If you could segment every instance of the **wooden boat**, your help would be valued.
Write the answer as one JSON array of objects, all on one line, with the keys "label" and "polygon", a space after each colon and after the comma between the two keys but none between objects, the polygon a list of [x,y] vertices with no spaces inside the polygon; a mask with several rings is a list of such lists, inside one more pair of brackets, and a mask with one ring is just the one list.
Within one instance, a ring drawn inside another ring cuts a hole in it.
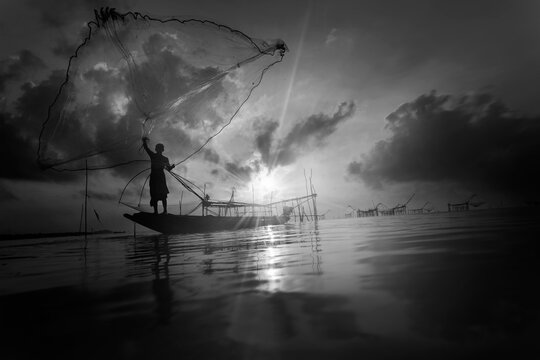
[{"label": "wooden boat", "polygon": [[[233,230],[263,226],[284,224],[292,218],[301,220],[306,219],[318,219],[315,199],[317,195],[311,185],[311,193],[305,196],[264,204],[259,204],[234,201],[234,188],[229,201],[219,201],[211,200],[207,194],[193,183],[173,172],[169,171],[181,184],[185,188],[199,198],[200,202],[197,207],[187,214],[174,215],[170,214],[157,214],[141,211],[139,205],[132,205],[121,201],[119,202],[140,212],[132,214],[123,214],[127,219],[155,231],[165,234],[200,233],[227,230]],[[303,207],[304,203],[312,203],[314,214],[306,214]],[[203,208],[200,216],[191,215],[196,209]]]},{"label": "wooden boat", "polygon": [[214,216],[210,215],[204,216],[183,215],[159,214],[159,215],[143,212],[132,214],[124,214],[124,217],[136,223],[158,232],[165,234],[202,233],[226,230],[233,230],[270,225],[278,225],[283,224],[289,221],[290,217],[286,215],[276,216]]}]

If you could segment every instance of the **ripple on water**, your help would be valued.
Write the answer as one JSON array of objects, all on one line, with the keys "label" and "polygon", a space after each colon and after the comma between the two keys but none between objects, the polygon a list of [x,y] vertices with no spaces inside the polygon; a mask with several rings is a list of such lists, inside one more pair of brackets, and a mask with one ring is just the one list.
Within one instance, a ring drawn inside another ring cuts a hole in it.
[{"label": "ripple on water", "polygon": [[[25,330],[20,319],[41,319],[39,323],[73,342],[73,347],[81,344],[82,338],[98,341],[118,356],[127,342],[136,349],[139,342],[173,356],[181,345],[185,351],[216,357],[219,351],[260,354],[267,356],[300,353],[323,357],[350,351],[387,355],[382,349],[388,347],[419,355],[429,354],[431,349],[448,349],[451,356],[494,348],[500,350],[527,347],[537,324],[539,297],[535,288],[538,267],[540,222],[537,214],[519,213],[476,212],[472,214],[445,214],[328,220],[316,223],[292,224],[236,231],[171,236],[142,235],[135,238],[123,235],[92,238],[85,243],[81,238],[38,239],[0,243],[0,297],[2,309],[12,309],[2,319],[13,328],[13,347]],[[34,336],[44,329],[36,324]],[[58,320],[67,328],[56,327]],[[157,328],[162,337],[153,336]],[[106,333],[112,340],[99,335]]]}]

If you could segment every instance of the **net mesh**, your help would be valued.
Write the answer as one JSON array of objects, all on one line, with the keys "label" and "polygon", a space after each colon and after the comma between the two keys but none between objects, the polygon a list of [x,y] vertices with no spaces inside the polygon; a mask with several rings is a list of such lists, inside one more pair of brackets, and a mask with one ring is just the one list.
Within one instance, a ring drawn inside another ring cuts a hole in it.
[{"label": "net mesh", "polygon": [[43,167],[64,170],[103,169],[139,161],[147,161],[147,155],[140,151],[141,138],[146,136],[174,146],[175,150],[186,155],[181,162],[196,153],[233,120],[270,67],[283,59],[287,46],[280,40],[265,41],[252,38],[241,32],[214,22],[196,19],[159,19],[132,12],[120,14],[113,9],[103,9],[96,13],[96,19],[88,23],[87,36],[70,59],[65,78],[43,124],[39,140],[38,161]]}]

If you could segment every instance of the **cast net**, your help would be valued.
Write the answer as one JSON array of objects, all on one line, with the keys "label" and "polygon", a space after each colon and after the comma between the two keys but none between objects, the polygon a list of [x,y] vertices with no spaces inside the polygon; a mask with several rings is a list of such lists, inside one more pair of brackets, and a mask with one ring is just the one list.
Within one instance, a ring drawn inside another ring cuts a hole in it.
[{"label": "cast net", "polygon": [[158,19],[132,12],[120,14],[113,9],[96,10],[96,19],[88,24],[88,34],[69,61],[65,79],[60,87],[43,124],[39,140],[38,161],[43,167],[64,170],[103,169],[140,161],[148,161],[147,155],[140,149],[142,137],[150,137],[154,140],[170,144],[183,156],[179,163],[194,155],[231,122],[262,80],[265,73],[271,66],[281,61],[287,49],[282,40],[257,40],[229,27],[210,21],[194,19]]}]

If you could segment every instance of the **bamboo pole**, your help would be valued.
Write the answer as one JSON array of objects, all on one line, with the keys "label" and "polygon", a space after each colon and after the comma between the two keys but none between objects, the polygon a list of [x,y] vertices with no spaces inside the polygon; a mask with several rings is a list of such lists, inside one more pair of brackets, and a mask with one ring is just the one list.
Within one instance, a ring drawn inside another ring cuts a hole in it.
[{"label": "bamboo pole", "polygon": [[206,193],[206,183],[204,183],[203,195],[202,206],[202,216],[205,216],[205,209]]},{"label": "bamboo pole", "polygon": [[[306,173],[304,168],[305,187],[306,189],[306,196],[310,197],[310,194],[308,190],[308,185]],[[309,202],[309,200],[307,203],[309,211],[309,213],[312,213],[311,206]],[[306,215],[306,216],[309,221],[309,215]],[[304,213],[305,215],[305,212]]]},{"label": "bamboo pole", "polygon": [[79,227],[78,229],[79,235],[82,231],[83,214],[84,212],[84,204],[81,204],[81,208],[80,217]]},{"label": "bamboo pole", "polygon": [[319,220],[318,219],[318,216],[316,202],[316,194],[314,191],[314,187],[312,183],[312,171],[311,169],[309,180],[310,189],[312,198],[313,205],[314,217],[315,221]]},{"label": "bamboo pole", "polygon": [[179,215],[183,214],[182,213],[182,209],[183,193],[183,189],[181,192],[181,196],[179,204]]},{"label": "bamboo pole", "polygon": [[85,240],[87,240],[87,210],[88,190],[88,168],[87,159],[85,162],[85,201],[84,205],[85,221]]}]

